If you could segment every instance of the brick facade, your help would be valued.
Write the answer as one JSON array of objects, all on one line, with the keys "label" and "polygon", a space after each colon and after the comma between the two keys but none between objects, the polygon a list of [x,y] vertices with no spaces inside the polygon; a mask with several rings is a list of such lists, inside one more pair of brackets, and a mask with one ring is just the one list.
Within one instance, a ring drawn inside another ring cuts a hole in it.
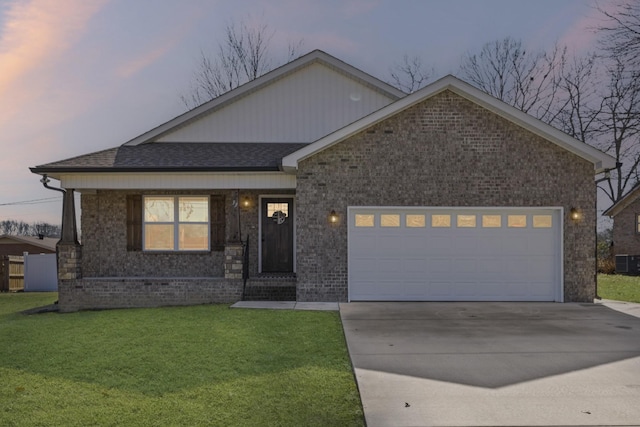
[{"label": "brick facade", "polygon": [[614,254],[636,255],[640,255],[640,235],[637,231],[637,215],[640,214],[640,197],[615,215],[613,229]]},{"label": "brick facade", "polygon": [[[82,194],[82,246],[62,247],[60,273],[64,274],[59,283],[60,307],[62,311],[73,311],[83,309],[133,307],[151,307],[163,305],[180,305],[239,301],[242,297],[242,246],[231,244],[223,251],[188,253],[150,253],[138,251],[127,251],[126,220],[126,197],[130,194],[159,195],[225,195],[226,241],[237,240],[237,217],[233,202],[237,195],[235,191],[205,190],[179,191],[115,191],[98,191],[94,194]],[[258,218],[260,194],[292,194],[293,191],[274,190],[270,191],[240,190],[240,201],[249,200],[249,206],[240,206],[240,237],[244,243],[249,237],[249,276],[255,276],[258,272]]]},{"label": "brick facade", "polygon": [[[445,91],[300,162],[297,175],[296,204],[296,245],[297,301],[347,301],[347,206],[564,207],[564,301],[592,301],[595,295],[595,191],[593,187],[593,164],[451,92]],[[186,253],[149,253],[127,250],[126,223],[126,199],[128,194],[207,195],[225,195],[226,236],[227,242],[237,240],[237,219],[233,202],[237,196],[235,191],[104,191],[82,195],[82,258],[80,279],[62,281],[59,286],[61,310],[68,311],[90,308],[143,307],[238,301],[243,293],[238,250]],[[240,200],[249,199],[250,207],[240,207],[240,234],[243,241],[249,238],[249,277],[257,276],[258,268],[258,233],[259,195],[290,194],[294,191],[240,190]],[[247,294],[255,300],[275,295],[290,299],[293,282],[281,284],[250,281]],[[573,206],[583,213],[580,221],[571,221],[567,215]],[[335,224],[328,224],[328,215],[334,209],[341,219]]]},{"label": "brick facade", "polygon": [[[536,206],[560,206],[565,208],[564,229],[564,301],[592,301],[595,295],[595,191],[593,187],[593,164],[449,91],[445,91],[300,162],[297,177],[297,300],[302,301],[347,301],[347,230],[346,215],[348,206],[471,206],[475,207]],[[580,208],[582,219],[576,222],[569,220],[568,213],[572,207]],[[329,224],[326,217],[334,209],[342,219],[338,224]]]}]

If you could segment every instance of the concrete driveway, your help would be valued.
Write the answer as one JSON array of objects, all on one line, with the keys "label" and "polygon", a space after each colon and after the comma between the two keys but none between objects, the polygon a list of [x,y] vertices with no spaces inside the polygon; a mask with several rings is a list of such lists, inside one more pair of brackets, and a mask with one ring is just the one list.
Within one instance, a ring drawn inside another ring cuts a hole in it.
[{"label": "concrete driveway", "polygon": [[637,305],[621,305],[629,314],[598,304],[518,303],[386,303],[340,303],[340,312],[368,426],[475,426],[640,425],[640,319]]}]

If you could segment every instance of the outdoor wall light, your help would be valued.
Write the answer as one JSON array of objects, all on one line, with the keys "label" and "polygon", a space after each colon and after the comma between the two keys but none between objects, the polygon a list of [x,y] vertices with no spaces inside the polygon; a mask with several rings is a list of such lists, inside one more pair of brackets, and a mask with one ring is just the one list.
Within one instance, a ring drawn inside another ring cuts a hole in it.
[{"label": "outdoor wall light", "polygon": [[576,221],[580,220],[582,216],[579,210],[573,207],[570,210],[570,216],[571,220]]},{"label": "outdoor wall light", "polygon": [[243,208],[247,208],[251,206],[251,201],[248,197],[244,197],[241,203],[241,205]]},{"label": "outdoor wall light", "polygon": [[328,218],[330,223],[333,224],[337,223],[339,219],[339,217],[335,210],[332,210],[330,213]]}]

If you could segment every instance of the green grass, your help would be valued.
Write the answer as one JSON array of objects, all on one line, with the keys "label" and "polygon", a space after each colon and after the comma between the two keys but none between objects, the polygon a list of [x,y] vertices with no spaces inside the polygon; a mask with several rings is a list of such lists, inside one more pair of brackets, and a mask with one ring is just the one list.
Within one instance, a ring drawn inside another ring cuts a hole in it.
[{"label": "green grass", "polygon": [[364,424],[360,401],[351,369],[338,313],[297,311],[229,309],[226,305],[119,310],[58,314],[54,313],[25,316],[17,311],[54,302],[56,294],[0,294],[0,426],[37,426],[48,425],[83,426],[93,425],[180,426],[216,425],[225,426],[360,426]]},{"label": "green grass", "polygon": [[599,274],[598,277],[598,293],[601,298],[608,299],[640,303],[640,276],[609,275]]}]

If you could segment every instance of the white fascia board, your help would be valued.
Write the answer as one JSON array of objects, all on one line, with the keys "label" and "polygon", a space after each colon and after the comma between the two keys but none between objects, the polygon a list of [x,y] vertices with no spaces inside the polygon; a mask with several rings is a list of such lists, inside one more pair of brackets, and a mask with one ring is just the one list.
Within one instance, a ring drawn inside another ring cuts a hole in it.
[{"label": "white fascia board", "polygon": [[296,170],[299,162],[359,132],[441,92],[445,90],[449,90],[542,137],[575,154],[593,163],[596,173],[615,166],[615,159],[587,144],[583,143],[531,116],[458,79],[451,74],[417,91],[327,136],[322,138],[283,158],[282,165],[284,171],[291,172]]},{"label": "white fascia board", "polygon": [[279,172],[198,172],[154,173],[149,173],[64,173],[59,176],[61,188],[72,188],[79,191],[84,192],[102,189],[117,190],[137,189],[142,190],[177,190],[200,189],[206,190],[221,189],[296,189],[296,176]]},{"label": "white fascia board", "polygon": [[321,61],[364,83],[369,85],[391,99],[398,99],[407,95],[404,92],[320,50],[314,50],[308,54],[271,71],[263,76],[246,83],[207,102],[123,144],[129,146],[147,143],[162,135],[187,123],[237,100],[260,88],[270,84],[287,74],[291,73],[316,61]]}]

